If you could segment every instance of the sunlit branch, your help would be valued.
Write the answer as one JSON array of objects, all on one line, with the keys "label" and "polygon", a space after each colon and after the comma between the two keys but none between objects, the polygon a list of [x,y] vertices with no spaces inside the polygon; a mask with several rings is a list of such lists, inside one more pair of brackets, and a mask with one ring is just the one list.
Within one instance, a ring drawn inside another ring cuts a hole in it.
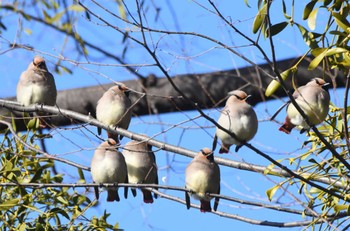
[{"label": "sunlit branch", "polygon": [[[146,189],[155,193],[163,197],[168,199],[175,198],[167,194],[160,192],[154,188],[176,191],[187,192],[191,191],[183,187],[169,186],[165,185],[149,184],[143,184],[121,183],[65,183],[10,183],[0,183],[0,187],[23,187],[37,189],[50,188],[55,187],[59,188],[63,187],[78,188],[84,188],[103,187],[107,188],[122,187],[129,187],[142,189]],[[280,205],[276,206],[262,203],[258,203],[251,201],[244,200],[222,195],[218,194],[207,194],[213,197],[218,197],[225,200],[241,204],[250,205],[257,207],[295,214],[302,215],[303,211],[281,207]],[[344,217],[348,215],[344,212],[343,213],[333,214],[328,215],[328,218],[339,219]],[[305,213],[306,216],[312,216],[316,218],[322,215],[320,214],[313,214]],[[176,201],[185,204],[184,200],[177,198],[176,197]],[[191,206],[195,208],[199,208],[198,205],[191,204]],[[226,213],[218,212],[218,215],[224,214]],[[224,216],[229,216],[232,218],[230,213]]]},{"label": "sunlit branch", "polygon": [[[44,105],[33,105],[25,107],[16,102],[4,100],[0,99],[0,107],[4,107],[8,109],[23,112],[46,112],[55,115],[60,115],[91,125],[107,130],[112,133],[122,135],[131,139],[139,141],[145,141],[149,144],[160,149],[168,151],[192,158],[198,153],[187,149],[162,142],[156,140],[152,137],[150,137],[119,128],[114,129],[105,125],[92,117],[68,110],[60,109],[56,107]],[[248,171],[288,178],[292,176],[289,172],[282,169],[270,168],[263,166],[231,160],[220,157],[215,157],[215,161],[219,164],[225,166]],[[327,177],[314,176],[314,174],[295,172],[291,172],[295,175],[302,176],[303,179],[309,179],[304,182],[308,183],[312,181],[323,183],[327,185],[332,185],[339,188],[347,189],[349,187],[342,183],[341,179],[337,180]],[[82,168],[84,166],[78,166]]]}]

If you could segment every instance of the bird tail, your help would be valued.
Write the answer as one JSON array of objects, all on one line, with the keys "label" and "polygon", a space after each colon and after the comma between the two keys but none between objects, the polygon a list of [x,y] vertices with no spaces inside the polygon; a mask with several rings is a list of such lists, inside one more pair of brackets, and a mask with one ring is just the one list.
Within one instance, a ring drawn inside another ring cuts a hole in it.
[{"label": "bird tail", "polygon": [[200,211],[203,212],[211,212],[211,208],[210,201],[200,200]]},{"label": "bird tail", "polygon": [[120,201],[120,198],[117,190],[115,189],[109,189],[108,191],[107,200],[108,202],[119,201]]},{"label": "bird tail", "polygon": [[142,189],[143,197],[144,204],[145,203],[153,203],[153,198],[151,192],[145,189]]},{"label": "bird tail", "polygon": [[119,136],[116,134],[114,134],[107,132],[108,138],[113,138],[111,139],[115,140],[116,143],[119,144]]},{"label": "bird tail", "polygon": [[291,130],[296,126],[293,124],[292,124],[289,118],[290,117],[286,117],[284,124],[279,128],[279,131],[281,131],[287,134],[290,134]]},{"label": "bird tail", "polygon": [[213,153],[215,151],[217,144],[217,136],[215,135],[213,140],[212,149]]},{"label": "bird tail", "polygon": [[219,151],[220,154],[227,153],[229,153],[229,150],[230,146],[227,146],[223,144],[222,145]]}]

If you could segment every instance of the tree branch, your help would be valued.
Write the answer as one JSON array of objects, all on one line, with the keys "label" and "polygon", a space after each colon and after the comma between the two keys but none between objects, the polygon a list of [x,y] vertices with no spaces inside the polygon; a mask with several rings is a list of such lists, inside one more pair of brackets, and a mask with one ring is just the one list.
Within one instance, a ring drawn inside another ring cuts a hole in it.
[{"label": "tree branch", "polygon": [[[78,122],[99,127],[112,133],[122,135],[131,139],[139,141],[145,141],[149,144],[160,149],[175,153],[192,158],[196,156],[198,153],[184,148],[165,143],[144,135],[140,135],[136,133],[120,128],[113,129],[113,128],[107,126],[90,116],[80,114],[76,112],[45,105],[33,105],[25,107],[16,102],[4,100],[0,99],[0,108],[4,107],[11,111],[32,112],[46,112],[55,115],[59,115],[68,119],[77,120]],[[332,185],[339,188],[347,189],[349,187],[342,183],[342,180],[337,179],[333,179],[329,177],[320,177],[313,174],[307,173],[294,172],[290,170],[286,171],[282,169],[269,168],[262,166],[230,160],[225,158],[215,157],[216,163],[225,166],[248,171],[288,178],[297,175],[304,179],[306,183],[313,181],[328,185]],[[3,121],[1,122],[6,124],[6,127],[12,124]],[[80,166],[75,166],[87,170],[86,167]],[[254,147],[248,144],[250,148],[254,148],[254,151],[256,151]]]},{"label": "tree branch", "polygon": [[[95,183],[77,183],[79,184],[71,183],[0,183],[0,187],[24,187],[36,189],[58,187],[58,188],[63,187],[81,188],[82,187],[86,188],[97,187],[113,188],[114,187],[126,187],[141,188],[146,189],[164,198],[184,204],[186,204],[185,200],[175,197],[169,195],[161,192],[154,188],[160,188],[162,189],[189,192],[189,190],[185,188],[181,187],[160,185],[154,184],[142,184],[120,183],[116,184],[110,183],[103,183],[99,184]],[[240,216],[223,212],[217,211],[211,211],[215,214],[224,217],[238,220],[253,224],[280,227],[293,227],[304,226],[308,225],[312,223],[321,223],[324,221],[320,220],[316,221],[312,220],[311,221],[285,222],[261,221]],[[235,202],[243,204],[247,204],[264,208],[276,210],[291,213],[298,214],[302,214],[303,211],[294,210],[286,208],[279,206],[274,206],[266,204],[247,201],[230,197],[225,196],[218,194],[208,194],[214,197],[219,197],[226,200]],[[327,216],[329,220],[339,219],[348,216],[346,212],[335,214],[331,214]],[[191,204],[191,207],[198,209],[201,207],[195,204]],[[310,214],[304,214],[308,216],[312,216],[316,218],[323,215],[319,213],[317,217]]]}]

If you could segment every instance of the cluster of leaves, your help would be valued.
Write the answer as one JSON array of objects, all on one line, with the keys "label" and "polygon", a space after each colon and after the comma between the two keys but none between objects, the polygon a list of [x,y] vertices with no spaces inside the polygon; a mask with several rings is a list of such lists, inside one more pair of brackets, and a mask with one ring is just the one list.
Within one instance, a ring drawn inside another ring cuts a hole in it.
[{"label": "cluster of leaves", "polygon": [[[349,197],[348,177],[350,170],[339,161],[339,159],[330,154],[326,146],[315,132],[310,131],[305,135],[309,138],[304,143],[304,147],[308,146],[307,151],[297,156],[279,160],[279,162],[288,161],[290,166],[296,166],[298,174],[307,176],[308,179],[323,178],[328,178],[333,180],[334,184],[325,185],[326,188],[341,195],[345,198]],[[349,149],[344,138],[344,118],[342,109],[331,105],[330,115],[322,126],[319,126],[318,129],[322,135],[340,155],[343,158],[347,161],[349,160]],[[299,193],[305,195],[308,202],[308,207],[314,209],[318,209],[326,215],[333,210],[337,213],[344,210],[350,213],[350,205],[345,201],[331,195],[317,188],[307,186],[305,182],[299,182]],[[275,194],[283,185],[288,184],[292,185],[296,183],[295,179],[290,178],[283,181],[271,188],[267,190],[267,196],[271,201]]]},{"label": "cluster of leaves", "polygon": [[[285,1],[282,1],[283,11],[285,21],[273,24],[269,15],[269,9],[274,2],[270,1],[259,1],[259,11],[255,18],[253,25],[253,33],[261,33],[265,38],[269,38],[282,32],[288,25],[297,27],[309,49],[300,60],[295,65],[280,73],[279,77],[272,81],[265,92],[265,96],[271,96],[277,89],[281,87],[280,83],[290,77],[297,78],[297,72],[300,61],[306,56],[311,54],[314,57],[309,66],[309,70],[313,70],[322,64],[325,71],[329,68],[337,68],[347,73],[350,65],[350,51],[348,46],[350,31],[350,24],[347,18],[350,8],[348,1],[330,0],[319,1],[315,0],[311,0],[305,6],[302,19],[307,21],[308,28],[304,27],[301,23],[296,22],[294,16],[294,1],[292,2],[291,9],[292,14],[288,14]],[[349,198],[348,176],[350,170],[337,158],[330,154],[325,143],[321,141],[319,135],[312,131],[307,133],[308,139],[305,144],[311,144],[311,148],[299,156],[287,159],[291,166],[295,165],[299,174],[308,173],[308,176],[315,177],[327,177],[341,184],[325,185],[328,189],[341,195],[345,198]],[[345,161],[349,160],[349,147],[346,127],[348,116],[347,108],[345,114],[343,108],[331,107],[331,114],[319,129],[320,133],[331,146]],[[308,201],[308,207],[313,209],[317,208],[325,214],[333,209],[336,213],[343,210],[350,212],[350,207],[347,202],[324,192],[316,188],[309,187],[304,182],[300,182],[299,193],[305,195]],[[328,21],[323,29],[318,28],[321,33],[314,32],[317,26],[317,15],[321,8],[328,12]],[[287,184],[295,184],[295,179],[287,179],[266,191],[270,200],[282,185]]]},{"label": "cluster of leaves", "polygon": [[[84,191],[80,192],[78,190],[66,187],[61,188],[57,187],[48,187],[26,188],[22,186],[7,186],[0,189],[0,230],[61,230],[95,230],[96,228],[107,229],[117,229],[119,224],[111,225],[106,221],[109,216],[106,212],[99,218],[96,217],[88,218],[84,216],[84,212],[96,204],[96,201],[92,201],[86,196]],[[1,173],[0,183],[27,183],[50,184],[61,183],[68,180],[63,174],[54,174],[52,170],[54,163],[51,159],[44,158],[34,151],[27,149],[21,142],[10,136],[8,130],[1,132],[4,137],[0,145],[1,158],[0,175]],[[23,135],[19,134],[21,140],[35,148],[40,148],[32,142],[43,137],[34,130]]]},{"label": "cluster of leaves", "polygon": [[[302,19],[307,21],[308,28],[297,22],[294,17],[294,6],[295,2],[293,0],[291,7],[291,14],[288,14],[285,1],[282,1],[283,14],[286,20],[272,25],[271,19],[268,17],[269,13],[268,10],[271,5],[268,1],[259,1],[259,11],[255,18],[253,25],[253,33],[261,32],[265,38],[271,37],[280,33],[288,26],[297,26],[304,41],[309,48],[301,59],[310,54],[314,57],[309,66],[309,70],[313,70],[321,64],[326,68],[337,68],[347,73],[350,62],[350,53],[348,44],[350,32],[350,23],[347,19],[350,8],[349,1],[329,0],[320,1],[312,0],[305,6]],[[297,72],[299,61],[295,65],[281,73],[280,78],[271,82],[266,92],[266,96],[271,96],[280,86],[279,81],[288,79],[291,73]],[[317,25],[317,16],[321,8],[328,12],[328,21],[323,28],[317,28],[319,32],[315,32]]]}]

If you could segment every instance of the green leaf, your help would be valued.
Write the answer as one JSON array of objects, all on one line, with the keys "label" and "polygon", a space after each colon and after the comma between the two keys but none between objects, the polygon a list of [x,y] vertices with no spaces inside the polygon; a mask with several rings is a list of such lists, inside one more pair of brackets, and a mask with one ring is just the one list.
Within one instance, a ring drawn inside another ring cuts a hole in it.
[{"label": "green leaf", "polygon": [[32,30],[28,28],[25,28],[24,31],[27,35],[32,35]]},{"label": "green leaf", "polygon": [[313,49],[311,52],[311,54],[315,57],[321,54],[326,51],[327,51],[327,48],[315,48],[317,49]]},{"label": "green leaf", "polygon": [[333,1],[331,0],[324,0],[324,4],[322,4],[326,7]]},{"label": "green leaf", "polygon": [[328,56],[334,55],[336,54],[348,52],[348,50],[344,48],[338,47],[334,48],[332,48],[327,50],[325,55]]},{"label": "green leaf", "polygon": [[50,23],[51,19],[51,17],[44,9],[43,11],[44,19],[45,21]]},{"label": "green leaf", "polygon": [[317,194],[321,193],[321,190],[317,188],[313,187],[310,189],[310,194]]},{"label": "green leaf", "polygon": [[126,15],[126,11],[123,4],[122,0],[117,0],[118,7],[120,15],[122,19],[127,19]]},{"label": "green leaf", "polygon": [[349,33],[349,30],[350,24],[347,20],[347,19],[343,17],[340,13],[332,12],[332,14],[335,19],[337,25],[341,28],[347,33]]},{"label": "green leaf", "polygon": [[287,14],[285,1],[283,0],[282,3],[282,7],[284,15],[284,17],[288,20],[290,20],[292,17]]},{"label": "green leaf", "polygon": [[81,168],[78,168],[78,172],[80,179],[81,179],[85,181],[85,177],[83,172]]},{"label": "green leaf", "polygon": [[325,56],[328,49],[325,50],[320,54],[313,59],[310,63],[308,69],[309,70],[314,70],[319,64],[323,59]]},{"label": "green leaf", "polygon": [[280,22],[282,23],[278,23],[274,25],[272,25],[269,32],[270,32],[270,36],[273,36],[279,34],[288,24],[288,22]]},{"label": "green leaf", "polygon": [[268,165],[264,171],[264,175],[267,175],[275,166],[276,165],[272,163],[271,165],[270,163],[269,167]]},{"label": "green leaf", "polygon": [[318,1],[312,1],[308,3],[304,9],[303,16],[302,20],[303,19],[304,20],[308,19],[308,18],[314,7],[317,2]]},{"label": "green leaf", "polygon": [[56,199],[63,204],[68,205],[69,205],[68,201],[66,200],[67,199],[61,196],[58,196]]},{"label": "green leaf", "polygon": [[25,231],[26,229],[26,223],[22,222],[24,223],[22,223],[18,226],[16,228],[17,231]]},{"label": "green leaf", "polygon": [[7,200],[5,201],[0,204],[0,210],[6,210],[10,209],[15,206],[17,206],[20,201],[20,199],[16,198],[17,199]]},{"label": "green leaf", "polygon": [[315,37],[316,39],[317,35],[311,32],[310,32],[304,28],[304,27],[299,24],[296,23],[300,32],[301,32],[303,38],[306,44],[312,49],[314,49],[318,48],[318,45],[316,41],[315,42]]},{"label": "green leaf", "polygon": [[[268,86],[265,92],[265,96],[268,97],[270,96],[274,93],[279,89],[281,85],[279,81],[277,80],[272,80],[270,84]],[[280,74],[282,79],[285,80],[286,80],[290,73],[291,69],[291,68],[284,71]]]},{"label": "green leaf", "polygon": [[69,5],[68,10],[78,12],[84,12],[85,10],[82,6],[75,4],[74,4],[70,6]]},{"label": "green leaf", "polygon": [[63,216],[67,219],[70,220],[70,218],[67,212],[66,211],[59,208],[54,208],[50,210],[50,212],[55,213],[61,214]]},{"label": "green leaf", "polygon": [[51,24],[56,22],[60,20],[65,13],[65,11],[61,11],[63,12],[60,12],[53,16],[48,22],[51,23]]},{"label": "green leaf", "polygon": [[65,72],[69,74],[72,74],[74,72],[72,70],[66,67],[61,65],[60,68]]},{"label": "green leaf", "polygon": [[279,183],[278,185],[276,185],[266,191],[266,194],[269,200],[272,201],[272,199],[274,195],[280,187]]},{"label": "green leaf", "polygon": [[11,124],[15,132],[16,130],[17,132],[16,122],[15,117],[11,112]]},{"label": "green leaf", "polygon": [[318,10],[320,8],[314,8],[316,9],[312,10],[309,16],[308,21],[308,25],[311,30],[315,30],[316,26],[316,21]]},{"label": "green leaf", "polygon": [[334,207],[334,211],[337,213],[341,211],[346,210],[349,208],[349,205],[335,205]]},{"label": "green leaf", "polygon": [[36,118],[33,118],[28,122],[27,127],[29,130],[37,130],[39,127],[39,119],[35,117]]},{"label": "green leaf", "polygon": [[254,20],[253,25],[253,33],[257,33],[262,26],[264,21],[265,21],[265,19],[267,12],[267,3],[265,3],[259,11]]}]

